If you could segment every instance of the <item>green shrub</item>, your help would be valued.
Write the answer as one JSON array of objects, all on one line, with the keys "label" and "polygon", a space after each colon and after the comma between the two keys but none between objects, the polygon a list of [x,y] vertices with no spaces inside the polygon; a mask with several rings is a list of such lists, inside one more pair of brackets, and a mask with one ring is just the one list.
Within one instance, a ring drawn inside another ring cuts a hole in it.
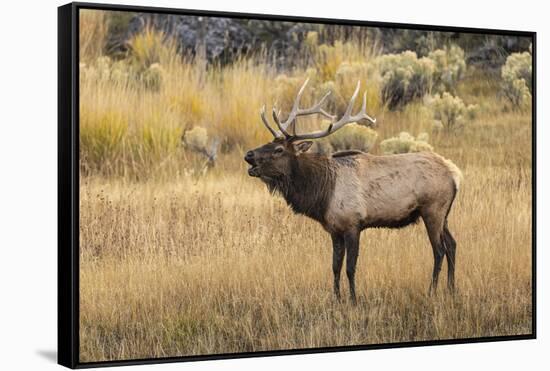
[{"label": "green shrub", "polygon": [[[338,40],[332,45],[324,44],[311,48],[313,56],[313,63],[319,75],[321,81],[327,81],[333,79],[339,67],[345,62],[354,62],[368,60],[372,53],[370,50],[365,50],[365,46],[349,42],[343,42]],[[313,45],[315,36],[312,33],[308,41],[309,45]]]},{"label": "green shrub", "polygon": [[126,85],[130,83],[135,77],[135,71],[131,68],[123,61],[118,61],[113,63],[110,67],[109,81],[116,84],[121,85]]},{"label": "green shrub", "polygon": [[390,110],[400,109],[413,100],[424,96],[434,90],[441,93],[447,91],[454,92],[459,80],[463,77],[466,67],[463,50],[457,46],[452,46],[430,52],[427,57],[418,58],[416,52],[406,51],[399,54],[387,54],[378,58],[378,69],[382,80],[381,93],[382,101],[387,104]]},{"label": "green shrub", "polygon": [[426,57],[418,58],[415,52],[408,51],[398,54],[390,54],[379,57],[378,62],[379,73],[382,79],[381,94],[382,101],[386,104],[391,111],[402,107],[416,98],[419,98],[430,92],[433,82],[433,78],[435,67],[434,61]]},{"label": "green shrub", "polygon": [[185,147],[198,152],[205,150],[207,146],[208,140],[208,134],[207,129],[199,126],[195,126],[194,128],[185,132],[183,138],[183,143]]},{"label": "green shrub", "polygon": [[101,56],[91,63],[87,64],[83,63],[80,64],[80,75],[83,80],[96,83],[103,83],[114,84],[122,86],[130,85],[131,88],[138,88],[141,86],[151,90],[158,91],[160,88],[164,74],[164,70],[159,63],[154,63],[142,70],[138,69],[134,64],[130,63],[126,60],[113,61],[107,56]]},{"label": "green shrub", "polygon": [[159,63],[152,63],[141,75],[141,79],[145,87],[152,90],[157,91],[159,90],[161,85],[164,72],[162,68]]},{"label": "green shrub", "polygon": [[350,124],[326,138],[326,139],[334,151],[349,150],[360,150],[366,152],[370,150],[375,143],[378,136],[377,132],[370,128],[356,124]]},{"label": "green shrub", "polygon": [[531,102],[532,86],[532,57],[530,52],[524,52],[522,53],[516,53],[512,54],[507,58],[506,62],[501,71],[502,83],[502,90],[504,95],[509,99],[513,106],[519,108],[524,107]]},{"label": "green shrub", "polygon": [[325,155],[329,155],[333,153],[334,149],[328,140],[329,139],[323,139],[321,140],[315,141],[312,148],[312,151],[321,154]]},{"label": "green shrub", "polygon": [[[278,106],[276,107],[285,111],[290,110],[294,102],[297,93],[307,77],[290,76],[284,73],[277,75],[274,81],[275,104]],[[314,89],[314,81],[310,81],[308,84],[308,88],[304,95],[308,96],[310,92]],[[301,104],[304,105],[305,98],[304,100],[303,98]]]},{"label": "green shrub", "polygon": [[[334,81],[325,82],[326,89],[320,89],[323,93],[329,90],[332,90],[333,101],[335,105],[333,113],[340,114],[344,112],[355,89],[358,81],[361,81],[361,94],[366,91],[367,95],[367,112],[378,112],[382,103],[380,98],[376,67],[373,63],[363,62],[345,62],[340,65],[335,74]],[[359,109],[359,105],[361,101],[361,95],[357,100],[355,109]]]},{"label": "green shrub", "polygon": [[435,90],[441,93],[445,91],[455,92],[458,81],[463,77],[466,69],[466,65],[464,57],[464,51],[459,47],[453,44],[452,46],[430,52],[428,56],[435,64],[433,80]]},{"label": "green shrub", "polygon": [[437,130],[441,128],[449,131],[460,128],[465,124],[467,120],[474,120],[478,110],[478,105],[466,105],[460,97],[451,95],[450,93],[445,92],[442,94],[433,96],[428,99],[428,104],[432,107],[434,118],[434,126]]},{"label": "green shrub", "polygon": [[128,85],[135,88],[144,87],[150,90],[156,91],[160,90],[164,73],[163,66],[169,66],[179,59],[175,42],[171,39],[166,38],[163,34],[147,28],[145,31],[134,36],[129,42],[130,52],[128,58],[114,61],[107,56],[101,56],[90,62],[80,64],[80,75],[82,79],[94,82]]},{"label": "green shrub", "polygon": [[102,82],[111,80],[112,60],[106,56],[102,56],[97,58],[92,62],[88,64],[84,63],[80,63],[79,67],[80,73],[81,78],[89,81]]},{"label": "green shrub", "polygon": [[433,148],[428,142],[429,137],[427,133],[420,133],[416,138],[407,132],[401,132],[398,136],[386,139],[380,143],[381,150],[385,154],[394,154],[416,152],[429,151],[433,151]]},{"label": "green shrub", "polygon": [[209,138],[207,129],[196,125],[193,129],[184,132],[183,137],[183,143],[184,147],[192,151],[206,157],[207,162],[203,166],[211,165],[213,166],[215,162],[217,157],[218,147],[219,141],[216,139],[210,140]]}]

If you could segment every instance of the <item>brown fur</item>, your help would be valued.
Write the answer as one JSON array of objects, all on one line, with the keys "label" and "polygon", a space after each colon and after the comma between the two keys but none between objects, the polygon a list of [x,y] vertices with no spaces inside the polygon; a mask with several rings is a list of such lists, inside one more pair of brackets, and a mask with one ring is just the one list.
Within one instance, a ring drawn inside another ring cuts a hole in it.
[{"label": "brown fur", "polygon": [[358,252],[360,230],[368,228],[401,228],[415,222],[422,217],[434,252],[434,269],[430,291],[435,290],[443,256],[447,256],[450,269],[448,280],[449,288],[454,289],[455,242],[447,227],[447,217],[459,186],[461,171],[451,162],[436,154],[427,152],[384,156],[376,156],[358,151],[347,151],[328,156],[304,153],[309,147],[311,142],[296,143],[288,139],[278,139],[248,153],[245,159],[251,164],[250,175],[260,177],[272,191],[279,192],[294,211],[308,216],[316,220],[331,234],[333,241],[333,267],[335,278],[335,293],[339,298],[339,277],[345,251],[347,255],[346,271],[350,282],[351,298],[355,301],[354,273]]},{"label": "brown fur", "polygon": [[333,166],[328,158],[315,154],[304,154],[290,163],[290,174],[274,178],[262,179],[268,186],[271,191],[279,192],[284,198],[294,212],[306,215],[322,223],[334,188],[334,182],[335,172]]}]

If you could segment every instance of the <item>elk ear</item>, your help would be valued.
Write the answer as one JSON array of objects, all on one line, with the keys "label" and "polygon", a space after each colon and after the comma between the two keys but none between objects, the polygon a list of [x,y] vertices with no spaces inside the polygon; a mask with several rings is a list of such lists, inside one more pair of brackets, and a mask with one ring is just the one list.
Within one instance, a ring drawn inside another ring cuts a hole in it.
[{"label": "elk ear", "polygon": [[304,141],[294,144],[294,147],[296,154],[300,154],[305,152],[308,151],[313,143],[312,141]]}]

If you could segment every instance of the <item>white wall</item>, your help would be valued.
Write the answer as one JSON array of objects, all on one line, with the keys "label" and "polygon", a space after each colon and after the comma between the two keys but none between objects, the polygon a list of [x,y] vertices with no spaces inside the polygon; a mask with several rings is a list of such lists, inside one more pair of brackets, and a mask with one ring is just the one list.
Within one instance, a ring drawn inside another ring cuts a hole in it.
[{"label": "white wall", "polygon": [[[0,22],[0,87],[2,94],[0,114],[0,255],[0,368],[7,370],[53,370],[56,345],[56,80],[57,6],[64,3],[57,1],[12,1],[2,3],[2,18]],[[538,155],[538,226],[538,287],[546,289],[546,296],[539,288],[539,340],[533,341],[475,344],[277,357],[135,367],[131,369],[253,370],[257,369],[278,370],[301,368],[330,370],[345,367],[364,369],[422,368],[426,370],[525,369],[540,369],[550,346],[548,321],[546,315],[548,308],[548,255],[545,250],[550,241],[547,226],[549,199],[545,192],[550,186],[545,161],[550,159],[550,134],[545,119],[549,109],[542,104],[550,81],[543,67],[550,64],[548,44],[550,24],[543,1],[502,1],[490,3],[477,0],[440,1],[366,1],[348,0],[307,2],[294,0],[258,1],[234,0],[229,1],[215,0],[159,1],[120,1],[127,4],[291,15],[492,28],[538,31],[538,141],[540,145]]]}]

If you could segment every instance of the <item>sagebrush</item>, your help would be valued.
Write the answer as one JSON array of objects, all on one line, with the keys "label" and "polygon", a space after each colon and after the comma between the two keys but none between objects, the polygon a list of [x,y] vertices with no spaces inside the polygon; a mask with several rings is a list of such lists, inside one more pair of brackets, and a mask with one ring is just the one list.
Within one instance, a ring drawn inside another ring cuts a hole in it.
[{"label": "sagebrush", "polygon": [[501,71],[502,81],[502,88],[504,94],[510,101],[515,109],[524,108],[531,103],[532,85],[532,57],[530,52],[525,52],[521,53],[516,53],[512,54],[507,58],[506,62]]}]

